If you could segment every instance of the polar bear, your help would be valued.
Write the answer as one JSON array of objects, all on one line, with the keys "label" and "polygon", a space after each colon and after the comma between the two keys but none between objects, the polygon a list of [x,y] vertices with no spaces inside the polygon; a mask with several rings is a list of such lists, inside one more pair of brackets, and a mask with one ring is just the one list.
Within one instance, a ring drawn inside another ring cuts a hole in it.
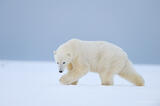
[{"label": "polar bear", "polygon": [[136,72],[132,65],[132,64],[128,58],[127,54],[119,47],[111,43],[102,41],[84,41],[77,39],[72,39],[59,46],[57,50],[55,51],[54,52],[54,56],[56,63],[57,63],[59,68],[59,72],[62,73],[67,66],[68,72],[68,73],[62,76],[59,81],[63,84],[68,85],[76,85],[79,79],[88,73],[89,71],[98,73],[100,77],[102,86],[103,85],[113,85],[113,77],[117,74],[129,81],[138,86],[142,86],[144,85],[144,81],[142,77]]}]

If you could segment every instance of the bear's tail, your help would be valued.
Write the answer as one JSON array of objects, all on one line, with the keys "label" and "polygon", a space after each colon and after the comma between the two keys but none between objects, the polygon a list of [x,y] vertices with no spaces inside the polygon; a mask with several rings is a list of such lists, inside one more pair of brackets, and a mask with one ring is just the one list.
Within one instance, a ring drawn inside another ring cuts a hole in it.
[{"label": "bear's tail", "polygon": [[119,74],[119,75],[129,81],[138,86],[144,86],[144,80],[135,70],[132,66],[132,63],[129,61],[128,61],[123,69]]}]

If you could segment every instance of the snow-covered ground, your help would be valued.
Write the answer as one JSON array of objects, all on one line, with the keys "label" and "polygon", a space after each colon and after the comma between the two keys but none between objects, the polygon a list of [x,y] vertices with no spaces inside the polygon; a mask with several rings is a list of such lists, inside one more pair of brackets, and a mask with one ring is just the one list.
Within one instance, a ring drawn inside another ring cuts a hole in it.
[{"label": "snow-covered ground", "polygon": [[0,106],[160,106],[160,65],[135,65],[136,70],[144,77],[145,81],[145,87],[139,87],[135,86],[123,79],[117,76],[115,78],[115,86],[100,86],[100,80],[97,73],[89,73],[79,81],[78,85],[75,86],[71,85],[62,85],[58,82],[59,78],[62,74],[59,74],[55,62],[28,62],[20,61],[22,62],[14,61],[0,61]]}]

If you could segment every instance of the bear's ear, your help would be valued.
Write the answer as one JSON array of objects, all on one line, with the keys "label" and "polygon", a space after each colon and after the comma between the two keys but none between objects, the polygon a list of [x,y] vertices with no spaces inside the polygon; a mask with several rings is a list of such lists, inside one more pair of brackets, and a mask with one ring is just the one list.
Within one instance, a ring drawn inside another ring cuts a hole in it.
[{"label": "bear's ear", "polygon": [[56,51],[53,51],[53,54],[56,55]]},{"label": "bear's ear", "polygon": [[71,53],[68,52],[67,55],[69,57],[71,57]]}]

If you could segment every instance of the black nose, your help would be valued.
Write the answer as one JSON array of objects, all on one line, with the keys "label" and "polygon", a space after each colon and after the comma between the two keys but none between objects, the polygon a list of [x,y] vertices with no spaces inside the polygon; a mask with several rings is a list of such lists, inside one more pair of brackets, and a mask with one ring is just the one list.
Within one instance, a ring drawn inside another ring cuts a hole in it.
[{"label": "black nose", "polygon": [[61,73],[64,71],[59,71]]}]

